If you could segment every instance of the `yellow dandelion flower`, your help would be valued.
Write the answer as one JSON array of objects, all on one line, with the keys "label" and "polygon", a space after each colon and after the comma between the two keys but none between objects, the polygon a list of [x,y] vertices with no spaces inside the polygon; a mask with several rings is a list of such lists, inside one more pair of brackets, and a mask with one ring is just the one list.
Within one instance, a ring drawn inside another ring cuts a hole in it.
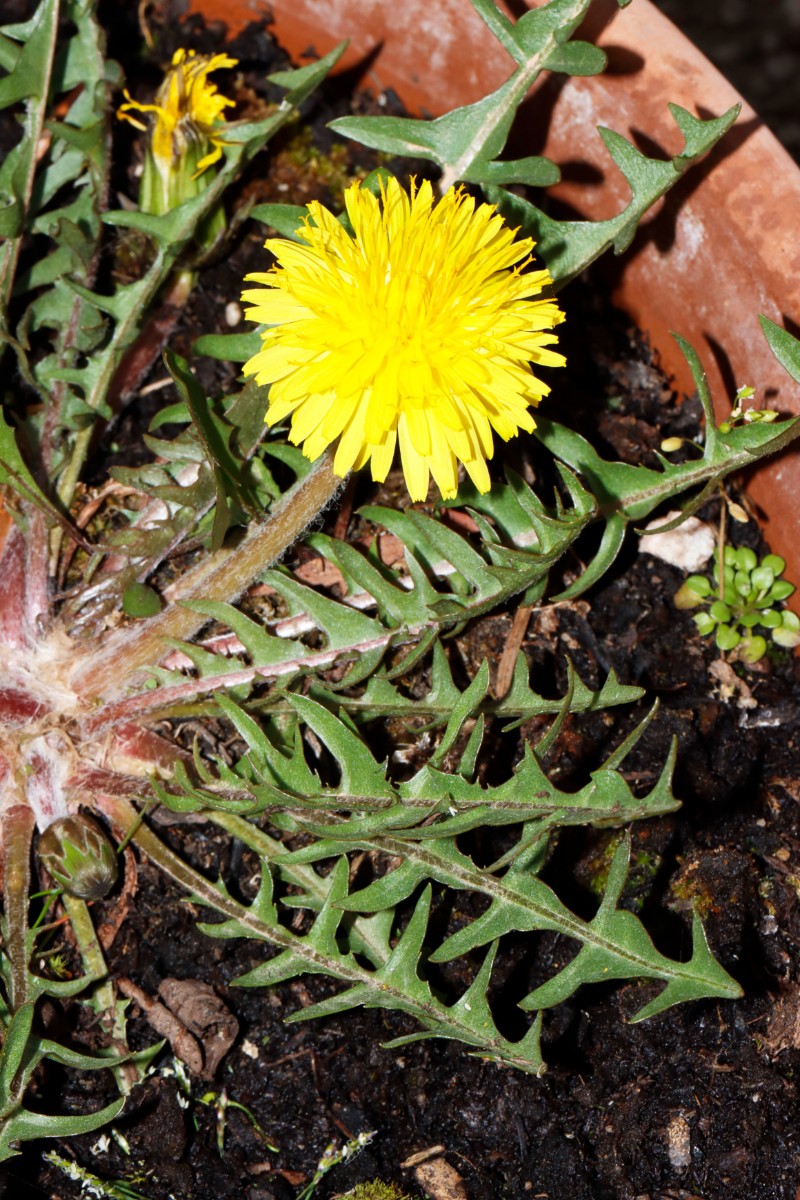
[{"label": "yellow dandelion flower", "polygon": [[143,211],[163,213],[199,192],[204,185],[196,183],[202,174],[222,157],[223,142],[219,130],[225,123],[224,109],[235,102],[220,94],[207,76],[218,69],[235,67],[239,61],[224,54],[198,55],[191,50],[178,49],[152,104],[140,104],[125,90],[126,103],[120,106],[117,116],[145,132],[149,127],[135,114],[140,113],[150,117],[150,136],[143,177],[140,206]]},{"label": "yellow dandelion flower", "polygon": [[340,477],[370,461],[373,480],[385,480],[398,442],[410,498],[425,500],[431,474],[446,500],[457,494],[459,461],[481,493],[491,487],[487,463],[493,452],[493,430],[504,440],[536,426],[528,409],[551,390],[534,373],[530,365],[563,366],[563,356],[547,348],[558,339],[549,330],[564,318],[553,299],[535,298],[551,281],[546,269],[524,273],[534,242],[516,238],[492,205],[479,204],[461,189],[450,189],[437,204],[429,181],[407,192],[391,177],[378,198],[355,182],[344,194],[353,237],[327,209],[313,201],[299,234],[305,245],[277,238],[265,242],[278,261],[270,271],[246,276],[259,286],[243,292],[247,318],[266,325],[262,348],[245,364],[245,372],[271,388],[266,421],[271,425],[292,414],[290,438],[313,461],[338,438],[333,470]]}]

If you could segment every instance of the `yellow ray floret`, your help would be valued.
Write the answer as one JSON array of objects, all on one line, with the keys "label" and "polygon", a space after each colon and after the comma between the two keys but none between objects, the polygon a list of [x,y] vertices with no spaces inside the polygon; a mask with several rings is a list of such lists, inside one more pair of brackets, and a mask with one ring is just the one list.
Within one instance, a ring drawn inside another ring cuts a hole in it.
[{"label": "yellow ray floret", "polygon": [[160,169],[166,170],[180,159],[188,144],[205,141],[210,149],[196,164],[195,177],[222,157],[222,143],[218,129],[225,122],[224,109],[235,102],[218,93],[216,85],[209,82],[209,74],[220,69],[235,67],[239,61],[223,53],[211,55],[198,55],[192,50],[178,49],[152,104],[140,104],[125,91],[126,102],[118,109],[118,116],[144,131],[148,127],[132,113],[153,114],[150,149]]},{"label": "yellow ray floret", "polygon": [[340,477],[370,461],[373,480],[384,481],[399,441],[403,470],[412,500],[425,500],[431,474],[446,500],[457,494],[459,461],[481,493],[490,489],[487,461],[493,453],[493,430],[504,440],[536,426],[528,409],[551,390],[533,372],[531,365],[562,366],[563,356],[547,348],[558,340],[550,330],[564,318],[553,299],[536,298],[551,281],[546,270],[523,271],[530,261],[533,241],[516,238],[492,205],[477,203],[460,189],[450,189],[437,204],[428,181],[407,192],[391,177],[378,197],[356,183],[345,191],[345,207],[354,236],[316,201],[298,234],[304,244],[273,238],[265,243],[278,262],[270,271],[245,277],[258,285],[243,292],[247,318],[266,325],[262,347],[245,366],[245,372],[271,388],[266,421],[271,425],[291,415],[290,439],[312,460],[338,439],[333,468]]}]

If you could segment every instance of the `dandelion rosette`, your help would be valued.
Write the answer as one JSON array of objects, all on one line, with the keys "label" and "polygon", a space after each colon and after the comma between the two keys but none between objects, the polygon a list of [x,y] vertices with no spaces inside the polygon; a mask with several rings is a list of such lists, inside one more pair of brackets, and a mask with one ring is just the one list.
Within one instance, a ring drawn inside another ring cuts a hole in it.
[{"label": "dandelion rosette", "polygon": [[234,105],[234,101],[220,94],[207,77],[218,69],[235,67],[239,61],[224,54],[198,55],[192,50],[178,49],[152,104],[138,103],[124,90],[126,101],[118,110],[117,116],[145,132],[149,127],[135,113],[151,116],[149,145],[145,163],[140,206],[144,211],[163,213],[199,192],[204,185],[197,182],[206,170],[221,158],[223,142],[219,131],[225,123],[224,108]]},{"label": "dandelion rosette", "polygon": [[312,461],[338,439],[333,468],[339,477],[370,462],[373,480],[384,481],[398,444],[409,493],[414,501],[425,500],[431,474],[446,500],[457,494],[459,461],[481,493],[491,487],[487,463],[493,452],[493,430],[505,440],[536,427],[529,409],[551,390],[531,366],[564,366],[564,357],[548,347],[558,340],[550,330],[564,318],[555,301],[540,294],[552,282],[547,270],[527,270],[534,244],[530,238],[518,239],[491,204],[479,204],[461,189],[450,189],[436,204],[430,182],[411,183],[410,194],[392,177],[376,196],[355,182],[343,195],[352,233],[323,206],[313,201],[298,235],[302,242],[271,238],[265,244],[278,260],[271,270],[245,277],[260,286],[243,291],[247,318],[266,325],[261,349],[245,364],[245,372],[270,389],[266,422],[272,426],[291,415],[290,440]]}]

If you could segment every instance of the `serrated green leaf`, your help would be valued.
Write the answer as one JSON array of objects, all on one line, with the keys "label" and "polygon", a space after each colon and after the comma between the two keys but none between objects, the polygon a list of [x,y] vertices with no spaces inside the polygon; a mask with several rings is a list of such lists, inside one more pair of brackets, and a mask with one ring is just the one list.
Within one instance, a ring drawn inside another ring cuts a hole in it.
[{"label": "serrated green leaf", "polygon": [[245,362],[260,350],[262,342],[258,331],[244,333],[232,334],[205,334],[195,340],[192,347],[193,353],[202,355],[226,362]]},{"label": "serrated green leaf", "polygon": [[459,697],[453,708],[439,746],[429,761],[429,766],[433,768],[440,767],[456,741],[466,720],[475,713],[486,695],[489,685],[489,663],[484,659],[471,683]]},{"label": "serrated green leaf", "polygon": [[764,315],[760,315],[759,320],[762,331],[772,352],[775,357],[795,381],[800,382],[800,341]]},{"label": "serrated green leaf", "polygon": [[288,700],[305,724],[314,731],[335,757],[341,771],[339,791],[352,796],[356,805],[358,797],[365,797],[373,800],[392,797],[392,789],[386,778],[386,766],[377,762],[372,756],[363,742],[326,709],[309,698],[298,695],[290,695]]},{"label": "serrated green leaf", "polygon": [[[4,108],[23,100],[43,101],[47,98],[58,17],[58,0],[41,0],[27,25],[15,27],[18,33],[24,30],[23,43],[7,75],[0,80],[0,108]],[[5,36],[9,37],[9,27],[5,28]]]},{"label": "serrated green leaf", "polygon": [[463,179],[467,182],[472,182],[487,186],[519,184],[531,187],[543,187],[552,186],[560,181],[561,173],[557,165],[547,158],[534,156],[517,160],[502,160],[485,163],[477,162],[464,172]]},{"label": "serrated green leaf", "polygon": [[20,1107],[0,1126],[0,1161],[4,1161],[20,1153],[19,1143],[45,1137],[70,1138],[93,1132],[114,1121],[123,1110],[125,1102],[122,1098],[93,1113],[71,1116],[53,1115],[36,1112]]},{"label": "serrated green leaf", "polygon": [[574,76],[591,76],[602,73],[606,68],[608,60],[605,52],[598,47],[586,42],[570,42],[560,46],[547,57],[547,69],[553,72],[564,73]]},{"label": "serrated green leaf", "polygon": [[513,75],[489,96],[431,121],[389,117],[344,117],[330,123],[337,132],[390,154],[429,158],[441,167],[443,191],[460,179],[488,184],[555,181],[559,175],[556,166],[545,161],[525,160],[515,164],[492,161],[502,152],[517,109],[543,69],[570,70],[572,64],[583,74],[599,70],[602,53],[590,46],[569,51],[565,44],[588,10],[590,0],[551,0],[540,9],[525,14],[514,26],[489,0],[471,0],[484,21],[519,66]]},{"label": "serrated green leaf", "polygon": [[306,66],[273,73],[268,77],[269,81],[287,90],[284,104],[297,106],[319,86],[341,57],[350,43],[345,40],[340,43],[326,55]]},{"label": "serrated green leaf", "polygon": [[546,52],[548,69],[550,57],[566,44],[582,22],[590,7],[590,0],[550,0],[546,4],[523,13],[514,26],[514,36],[521,55],[531,56],[542,51]]},{"label": "serrated green leaf", "polygon": [[0,238],[11,239],[18,237],[22,230],[24,218],[24,208],[16,196],[10,197],[2,186],[2,179],[0,179]]},{"label": "serrated green leaf", "polygon": [[290,204],[267,203],[254,206],[249,213],[250,218],[258,220],[271,227],[282,237],[295,241],[300,241],[297,232],[303,225],[308,216],[308,208]]},{"label": "serrated green leaf", "polygon": [[164,361],[189,412],[215,481],[214,521],[211,538],[212,553],[220,548],[227,532],[233,522],[233,516],[229,502],[229,495],[236,495],[238,491],[239,464],[231,453],[228,443],[229,431],[224,431],[212,410],[203,390],[184,359],[165,348]]},{"label": "serrated green leaf", "polygon": [[0,411],[0,484],[6,485],[21,498],[31,503],[56,522],[60,522],[64,519],[41,490],[26,464],[19,449],[13,429],[8,425]]},{"label": "serrated green leaf", "polygon": [[628,247],[643,214],[679,180],[687,169],[712,149],[737,118],[740,106],[734,106],[720,117],[701,121],[674,104],[669,108],[685,140],[684,150],[667,162],[643,155],[630,141],[610,129],[599,129],[603,142],[631,188],[632,197],[625,209],[616,216],[602,221],[561,221],[550,217],[528,201],[497,188],[488,188],[489,198],[495,202],[511,224],[521,227],[521,232],[534,238],[537,243],[537,253],[542,257],[555,283],[560,287],[573,278],[610,247],[618,254]]},{"label": "serrated green leaf", "polygon": [[700,924],[696,917],[693,928],[694,952],[689,964],[678,964],[666,959],[656,949],[638,918],[617,906],[627,873],[630,845],[627,839],[617,848],[609,873],[607,887],[598,912],[590,924],[592,940],[584,943],[576,957],[552,979],[528,995],[521,1003],[522,1009],[538,1009],[551,1006],[570,995],[583,983],[632,977],[633,972],[644,978],[661,978],[668,983],[663,992],[633,1019],[641,1020],[683,1000],[714,997],[733,998],[741,995],[741,988],[711,956]]}]

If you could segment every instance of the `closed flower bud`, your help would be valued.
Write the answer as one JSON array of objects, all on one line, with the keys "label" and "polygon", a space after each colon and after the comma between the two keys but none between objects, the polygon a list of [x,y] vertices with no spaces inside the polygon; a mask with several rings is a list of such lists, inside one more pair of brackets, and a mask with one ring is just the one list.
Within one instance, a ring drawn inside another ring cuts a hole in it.
[{"label": "closed flower bud", "polygon": [[[118,110],[118,116],[149,135],[144,158],[139,204],[141,212],[162,215],[198,195],[213,182],[215,172],[208,170],[223,158],[225,110],[235,102],[220,93],[208,77],[212,72],[236,66],[238,61],[223,53],[203,56],[181,48],[176,51],[153,103],[140,103],[125,92],[126,101]],[[202,231],[205,244],[211,244],[214,234],[225,226],[224,214],[220,206],[210,217],[211,226]]]},{"label": "closed flower bud", "polygon": [[114,886],[118,873],[116,853],[106,834],[96,821],[83,813],[59,819],[52,823],[39,838],[38,847],[39,859],[57,884],[69,895],[84,900],[95,900],[104,897]]}]

